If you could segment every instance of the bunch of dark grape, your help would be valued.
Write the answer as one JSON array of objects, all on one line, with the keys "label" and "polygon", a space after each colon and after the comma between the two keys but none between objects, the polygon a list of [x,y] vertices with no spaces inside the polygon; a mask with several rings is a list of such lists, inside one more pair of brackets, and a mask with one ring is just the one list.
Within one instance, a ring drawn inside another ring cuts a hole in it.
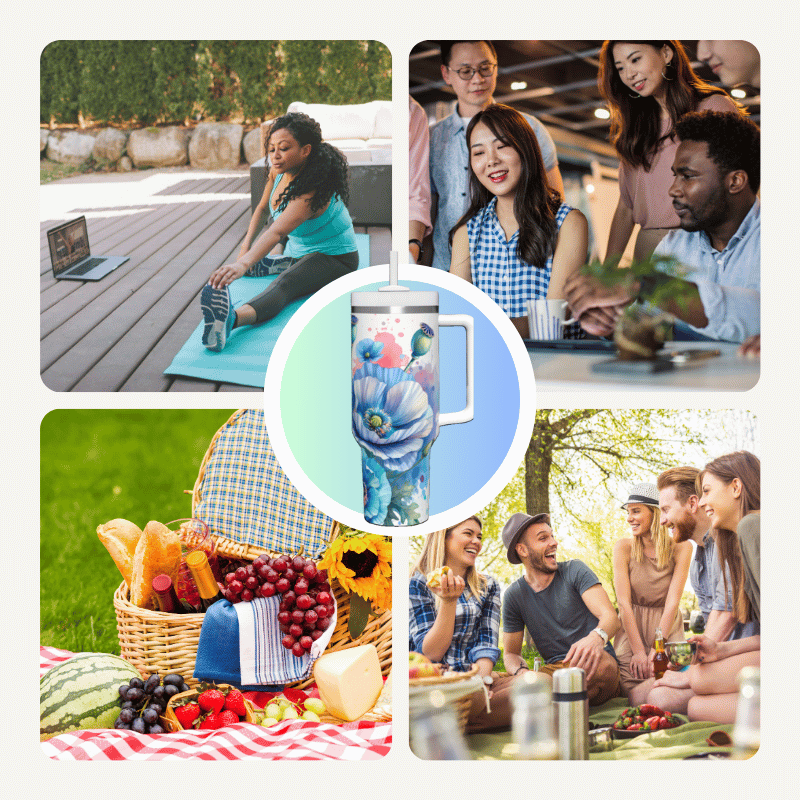
[{"label": "bunch of dark grape", "polygon": [[186,683],[181,675],[173,673],[162,678],[157,674],[151,674],[145,682],[140,678],[132,678],[128,684],[124,684],[119,687],[119,694],[121,701],[121,711],[114,725],[115,729],[130,730],[140,733],[153,734],[164,733],[165,729],[160,723],[160,718],[163,714],[171,697],[176,694],[189,691],[190,687]]},{"label": "bunch of dark grape", "polygon": [[319,638],[332,622],[335,605],[332,591],[327,579],[327,570],[317,570],[315,562],[298,555],[293,557],[285,555],[272,558],[262,553],[251,565],[243,566],[225,576],[224,596],[232,603],[251,601],[256,597],[271,597],[278,593],[282,596],[277,621],[283,634],[282,644],[299,658],[311,648],[313,641]]}]

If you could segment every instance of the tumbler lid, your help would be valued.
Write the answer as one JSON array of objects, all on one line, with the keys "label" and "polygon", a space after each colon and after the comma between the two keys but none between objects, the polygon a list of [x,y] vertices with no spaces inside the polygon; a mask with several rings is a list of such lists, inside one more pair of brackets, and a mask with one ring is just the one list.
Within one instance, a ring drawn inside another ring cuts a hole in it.
[{"label": "tumbler lid", "polygon": [[353,312],[374,313],[438,313],[439,300],[437,291],[411,291],[408,287],[398,284],[398,254],[393,250],[390,254],[389,275],[389,281],[387,285],[380,287],[378,291],[351,293],[351,306]]}]

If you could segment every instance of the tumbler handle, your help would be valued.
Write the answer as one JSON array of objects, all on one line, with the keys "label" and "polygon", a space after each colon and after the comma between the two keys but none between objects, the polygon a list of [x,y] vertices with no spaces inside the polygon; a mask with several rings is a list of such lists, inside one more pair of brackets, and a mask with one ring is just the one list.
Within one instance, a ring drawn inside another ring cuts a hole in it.
[{"label": "tumbler handle", "polygon": [[462,423],[470,421],[474,418],[474,319],[468,315],[439,315],[438,320],[439,327],[464,327],[466,332],[466,407],[460,411],[439,414],[439,427],[450,424]]}]

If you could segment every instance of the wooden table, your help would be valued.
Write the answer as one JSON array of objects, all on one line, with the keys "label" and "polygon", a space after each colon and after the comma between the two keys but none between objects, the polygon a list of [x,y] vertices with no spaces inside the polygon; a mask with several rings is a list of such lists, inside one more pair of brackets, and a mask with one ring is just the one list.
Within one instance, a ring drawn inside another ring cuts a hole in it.
[{"label": "wooden table", "polygon": [[[40,267],[40,367],[43,384],[55,391],[262,391],[257,388],[163,375],[164,370],[201,320],[199,293],[215,268],[235,258],[250,221],[250,175],[245,165],[240,170],[209,172],[179,168],[77,176],[41,186]],[[85,214],[92,252],[101,255],[128,255],[130,260],[98,282],[56,281],[52,275],[46,232],[58,224]],[[370,233],[370,263],[388,263],[391,229],[361,228],[355,230]]]},{"label": "wooden table", "polygon": [[601,353],[574,351],[528,350],[536,381],[537,391],[689,391],[747,391],[758,382],[760,371],[760,360],[745,359],[736,355],[737,345],[733,344],[698,342],[671,342],[666,347],[668,352],[690,349],[719,349],[722,355],[695,364],[679,367],[672,371],[643,375],[620,375],[592,371],[592,364],[613,357],[613,353]]}]

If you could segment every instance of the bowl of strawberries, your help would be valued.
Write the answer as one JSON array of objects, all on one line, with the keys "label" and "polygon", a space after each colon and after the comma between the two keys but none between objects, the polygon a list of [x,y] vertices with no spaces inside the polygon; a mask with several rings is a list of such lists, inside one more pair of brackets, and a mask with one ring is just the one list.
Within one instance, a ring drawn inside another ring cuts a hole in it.
[{"label": "bowl of strawberries", "polygon": [[626,708],[619,716],[611,726],[611,734],[613,739],[629,739],[647,733],[677,727],[685,723],[683,719],[652,704],[642,704],[642,705]]},{"label": "bowl of strawberries", "polygon": [[246,699],[238,689],[226,684],[201,683],[198,687],[190,691],[174,695],[170,700],[163,716],[166,728],[170,731],[217,729],[241,722],[256,722],[253,704]]}]

